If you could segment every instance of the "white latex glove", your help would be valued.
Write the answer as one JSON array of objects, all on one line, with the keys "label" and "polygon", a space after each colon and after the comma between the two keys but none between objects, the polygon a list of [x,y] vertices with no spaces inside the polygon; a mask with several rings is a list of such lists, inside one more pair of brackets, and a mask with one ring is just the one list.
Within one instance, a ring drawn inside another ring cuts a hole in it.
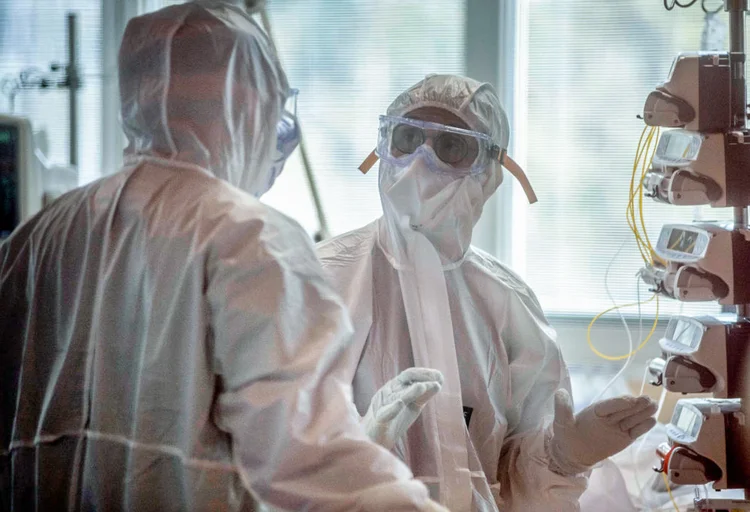
[{"label": "white latex glove", "polygon": [[389,450],[393,448],[398,439],[403,435],[419,416],[426,403],[439,392],[443,383],[443,374],[437,370],[424,368],[408,368],[380,388],[372,398],[371,403],[362,423],[368,436],[375,442]]},{"label": "white latex glove", "polygon": [[552,428],[552,436],[547,446],[547,450],[551,470],[562,475],[575,475],[585,472],[592,466],[618,453],[627,447],[640,436],[655,426],[656,421],[653,417],[657,410],[657,404],[647,396],[634,397],[626,396],[596,402],[574,416],[571,397],[567,390],[561,389],[555,393],[555,416]]}]

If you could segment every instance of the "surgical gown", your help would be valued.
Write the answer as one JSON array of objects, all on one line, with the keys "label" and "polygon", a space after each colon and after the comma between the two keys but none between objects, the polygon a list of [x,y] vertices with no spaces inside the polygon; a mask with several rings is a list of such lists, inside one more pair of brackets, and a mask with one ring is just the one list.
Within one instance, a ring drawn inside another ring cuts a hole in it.
[{"label": "surgical gown", "polygon": [[[442,470],[430,439],[438,439],[441,446],[465,444],[469,468],[457,468],[455,481],[470,473],[468,504],[461,488],[452,495],[462,510],[578,511],[578,500],[586,485],[586,475],[564,477],[549,470],[545,445],[551,437],[549,426],[554,416],[554,394],[558,388],[570,389],[568,373],[553,331],[532,291],[519,277],[489,254],[470,246],[472,228],[478,219],[484,203],[503,180],[499,163],[481,173],[453,177],[431,171],[420,164],[403,170],[381,160],[379,182],[384,215],[371,224],[319,244],[318,255],[352,315],[356,336],[345,361],[347,376],[353,382],[354,402],[360,414],[364,415],[376,390],[408,367],[426,365],[415,358],[413,328],[419,329],[428,353],[440,352],[434,343],[454,343],[462,408],[442,408],[439,401],[447,386],[427,404],[420,418],[396,445],[395,452],[409,465],[416,477],[432,483]],[[449,75],[430,75],[397,98],[386,113],[390,116],[402,116],[421,107],[442,108],[462,118],[471,129],[483,132],[507,147],[507,122],[492,87],[466,78]],[[424,319],[410,319],[407,312],[419,309],[406,303],[415,295],[403,285],[417,288]],[[427,239],[441,260],[423,251]],[[452,324],[452,333],[443,333],[434,327]],[[444,313],[439,295],[448,293]],[[426,256],[415,261],[414,254]],[[460,424],[454,420],[463,413]]]},{"label": "surgical gown", "polygon": [[289,85],[260,28],[241,10],[215,1],[174,6],[130,21],[119,54],[123,124],[129,141],[123,170],[66,194],[16,230],[0,247],[0,504],[12,510],[124,510],[225,511],[254,510],[254,495],[277,507],[290,510],[424,510],[428,492],[396,457],[367,440],[351,410],[351,387],[335,373],[351,339],[351,324],[340,300],[325,281],[311,243],[300,226],[252,197],[268,187],[277,120]]}]

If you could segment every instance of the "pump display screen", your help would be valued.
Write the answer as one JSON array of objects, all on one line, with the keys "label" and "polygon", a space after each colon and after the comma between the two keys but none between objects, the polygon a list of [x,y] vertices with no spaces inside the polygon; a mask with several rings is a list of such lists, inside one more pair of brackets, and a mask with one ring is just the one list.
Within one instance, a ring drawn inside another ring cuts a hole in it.
[{"label": "pump display screen", "polygon": [[670,339],[679,344],[691,349],[696,349],[701,340],[704,332],[702,326],[685,320],[679,320],[674,327],[673,332],[669,334]]},{"label": "pump display screen", "polygon": [[685,138],[675,137],[671,137],[667,140],[666,147],[663,152],[664,157],[671,159],[681,159],[686,157],[689,149],[689,140]]},{"label": "pump display screen", "polygon": [[698,433],[692,431],[698,426],[699,416],[694,410],[683,406],[680,411],[679,416],[675,425],[680,430],[689,435],[694,436]]},{"label": "pump display screen", "polygon": [[18,152],[19,130],[16,126],[0,125],[0,239],[7,237],[19,223],[20,212],[18,210]]},{"label": "pump display screen", "polygon": [[701,139],[700,135],[693,134],[678,130],[673,130],[665,133],[661,138],[657,146],[655,157],[657,161],[674,164],[680,162],[684,163],[695,160],[698,154],[701,144]]},{"label": "pump display screen", "polygon": [[690,254],[694,253],[699,235],[699,233],[680,229],[672,229],[668,239],[667,248],[670,250]]}]

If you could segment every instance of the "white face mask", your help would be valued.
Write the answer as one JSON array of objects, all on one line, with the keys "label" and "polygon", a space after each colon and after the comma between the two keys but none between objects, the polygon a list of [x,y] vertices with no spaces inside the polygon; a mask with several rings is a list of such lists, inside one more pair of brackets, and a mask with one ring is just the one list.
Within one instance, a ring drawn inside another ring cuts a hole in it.
[{"label": "white face mask", "polygon": [[[455,261],[461,258],[470,245],[473,226],[478,221],[485,201],[500,183],[502,175],[490,169],[480,174],[456,177],[432,171],[427,163],[428,155],[419,155],[406,167],[400,168],[382,161],[380,167],[380,189],[386,223],[389,230],[398,231],[404,236],[408,236],[407,230],[418,231],[425,235],[435,247],[443,260]],[[493,178],[498,181],[494,186],[486,187]]]}]

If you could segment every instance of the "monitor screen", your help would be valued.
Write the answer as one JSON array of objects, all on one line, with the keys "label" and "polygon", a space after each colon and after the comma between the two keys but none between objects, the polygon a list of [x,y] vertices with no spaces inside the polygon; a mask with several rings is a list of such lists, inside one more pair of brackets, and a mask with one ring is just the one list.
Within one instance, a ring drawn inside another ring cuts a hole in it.
[{"label": "monitor screen", "polygon": [[687,348],[693,349],[697,348],[703,336],[704,332],[702,325],[686,320],[679,319],[676,323],[670,337],[674,341],[682,345]]},{"label": "monitor screen", "polygon": [[684,253],[692,255],[696,249],[696,245],[699,235],[697,232],[680,229],[672,229],[668,239],[667,248],[673,251]]},{"label": "monitor screen", "polygon": [[682,407],[678,418],[675,426],[676,426],[681,430],[688,435],[693,435],[693,430],[697,423],[699,418],[697,413],[691,409],[686,407]]},{"label": "monitor screen", "polygon": [[18,174],[18,155],[19,131],[18,127],[10,125],[0,125],[0,239],[8,236],[20,222],[20,213],[18,209],[18,189],[19,185]]},{"label": "monitor screen", "polygon": [[700,148],[702,139],[700,135],[682,131],[682,130],[666,131],[659,141],[656,152],[656,160],[674,164],[679,162],[686,163],[696,159]]}]

